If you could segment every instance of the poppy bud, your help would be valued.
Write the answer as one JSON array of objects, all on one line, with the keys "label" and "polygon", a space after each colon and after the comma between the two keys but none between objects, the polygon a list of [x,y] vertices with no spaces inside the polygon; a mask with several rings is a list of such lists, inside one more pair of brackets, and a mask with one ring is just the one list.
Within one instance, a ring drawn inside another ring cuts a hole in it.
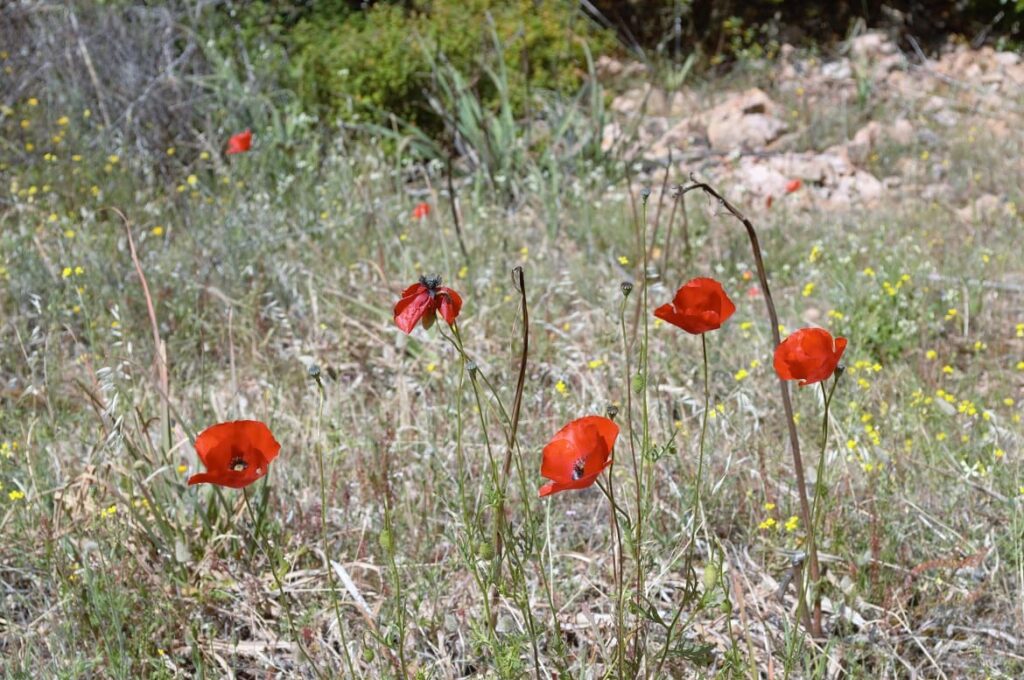
[{"label": "poppy bud", "polygon": [[387,528],[381,531],[379,538],[379,543],[382,549],[390,553],[392,546],[392,538],[391,533]]},{"label": "poppy bud", "polygon": [[613,404],[609,404],[606,408],[606,416],[610,419],[614,420],[618,414],[619,408]]},{"label": "poppy bud", "polygon": [[845,371],[846,369],[845,365],[841,364],[837,364],[835,371],[835,374],[837,378],[841,376]]},{"label": "poppy bud", "polygon": [[308,368],[308,373],[309,377],[319,382],[321,373],[321,370],[319,366],[315,364],[311,364]]},{"label": "poppy bud", "polygon": [[364,662],[369,663],[373,662],[375,657],[375,653],[372,647],[367,646],[363,648],[362,657]]},{"label": "poppy bud", "polygon": [[720,609],[722,613],[727,615],[731,614],[732,610],[732,606],[730,600],[724,598],[720,605]]},{"label": "poppy bud", "polygon": [[702,577],[703,584],[706,591],[714,588],[718,580],[718,570],[716,565],[712,562],[708,562],[705,566]]},{"label": "poppy bud", "polygon": [[652,190],[648,187],[644,187],[640,193],[642,200],[646,203],[649,198]]},{"label": "poppy bud", "polygon": [[622,293],[624,297],[628,297],[631,293],[634,287],[634,284],[628,281],[625,281],[620,284],[620,288]]},{"label": "poppy bud", "polygon": [[479,370],[477,364],[471,360],[467,365],[467,369],[472,377],[475,373]]},{"label": "poppy bud", "polygon": [[488,541],[481,541],[477,547],[477,554],[481,559],[488,560],[492,558],[494,554],[493,545]]}]

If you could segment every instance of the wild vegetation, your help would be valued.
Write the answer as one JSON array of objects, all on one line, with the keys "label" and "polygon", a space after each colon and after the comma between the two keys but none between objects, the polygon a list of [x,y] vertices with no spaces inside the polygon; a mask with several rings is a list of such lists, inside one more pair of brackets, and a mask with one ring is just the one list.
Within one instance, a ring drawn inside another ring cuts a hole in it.
[{"label": "wild vegetation", "polygon": [[[1019,248],[1023,180],[1024,66],[1019,54],[951,39],[930,53],[859,28],[837,45],[814,49],[780,45],[772,57],[738,50],[728,73],[696,70],[697,59],[633,61],[593,19],[558,4],[531,15],[526,2],[416,5],[433,28],[402,42],[412,10],[381,5],[347,24],[226,5],[24,2],[0,7],[0,649],[3,677],[808,677],[1019,677],[1024,671],[1024,491],[1021,418],[1024,401],[1024,259]],[[392,90],[389,70],[353,73],[377,57],[410,73]],[[573,69],[539,68],[573,54]],[[471,24],[460,36],[435,29]]]}]

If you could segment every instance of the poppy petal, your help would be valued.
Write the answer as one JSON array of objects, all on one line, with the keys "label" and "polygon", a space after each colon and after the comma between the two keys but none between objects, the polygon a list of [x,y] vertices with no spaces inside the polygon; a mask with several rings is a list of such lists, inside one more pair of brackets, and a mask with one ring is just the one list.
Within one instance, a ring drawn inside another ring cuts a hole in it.
[{"label": "poppy petal", "polygon": [[561,491],[581,489],[589,487],[595,482],[597,478],[611,463],[610,459],[605,466],[600,468],[597,472],[587,475],[576,480],[562,481],[553,481],[542,486],[539,490],[540,497],[547,496]]},{"label": "poppy petal", "polygon": [[445,321],[449,326],[453,324],[458,316],[462,306],[462,300],[457,292],[449,288],[441,288],[438,293],[437,297],[439,301],[438,310]]},{"label": "poppy petal", "polygon": [[574,466],[581,455],[574,442],[566,436],[560,436],[561,433],[553,438],[543,449],[542,454],[541,475],[548,479],[559,482],[566,482],[571,481]]},{"label": "poppy petal", "polygon": [[432,305],[432,301],[429,294],[424,287],[419,286],[422,290],[401,298],[395,306],[394,311],[394,319],[397,326],[406,334],[410,334]]}]

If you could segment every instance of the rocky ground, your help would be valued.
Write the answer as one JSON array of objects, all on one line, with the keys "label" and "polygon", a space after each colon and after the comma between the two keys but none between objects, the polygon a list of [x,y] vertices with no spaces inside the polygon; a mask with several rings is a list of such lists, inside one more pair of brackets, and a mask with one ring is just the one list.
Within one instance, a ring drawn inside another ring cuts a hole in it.
[{"label": "rocky ground", "polygon": [[[914,192],[926,199],[951,195],[942,162],[927,152],[940,144],[940,138],[966,130],[968,143],[981,136],[1005,140],[1022,127],[1020,98],[1024,90],[1024,63],[1019,54],[952,44],[936,58],[903,53],[884,33],[870,32],[851,39],[834,60],[800,55],[787,44],[769,77],[771,94],[760,87],[708,92],[685,88],[671,93],[650,85],[625,91],[610,104],[615,119],[604,127],[604,147],[624,145],[652,169],[674,165],[681,181],[691,171],[728,188],[730,195],[741,202],[768,206],[784,195],[791,208],[812,207],[828,210],[873,204],[891,192]],[[961,219],[1012,209],[1002,197],[983,193],[956,207]],[[620,83],[638,75],[638,67],[605,57],[597,64],[603,79]],[[879,167],[879,149],[886,147],[920,147],[917,157],[905,157],[891,167]],[[812,127],[831,112],[839,129],[816,137]]]}]

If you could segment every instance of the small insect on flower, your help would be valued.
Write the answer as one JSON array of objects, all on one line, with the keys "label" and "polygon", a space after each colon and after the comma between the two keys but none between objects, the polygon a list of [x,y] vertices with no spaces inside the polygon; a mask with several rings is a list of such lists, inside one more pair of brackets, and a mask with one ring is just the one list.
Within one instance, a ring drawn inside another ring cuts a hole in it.
[{"label": "small insect on flower", "polygon": [[654,311],[655,316],[684,330],[689,333],[697,335],[719,328],[737,309],[718,281],[708,278],[695,278],[678,289],[672,302],[659,307]]},{"label": "small insect on flower", "polygon": [[543,497],[562,491],[590,487],[600,474],[612,464],[611,454],[620,429],[611,419],[600,416],[586,416],[569,423],[558,432],[544,448],[542,454],[541,475],[551,481],[540,488],[539,495]]},{"label": "small insect on flower", "polygon": [[430,214],[431,208],[429,204],[425,202],[421,202],[414,206],[412,213],[413,219],[420,220],[426,218]]},{"label": "small insect on flower", "polygon": [[228,141],[226,150],[226,154],[230,155],[248,152],[250,150],[252,142],[252,131],[248,128],[242,132],[231,136]]},{"label": "small insect on flower", "polygon": [[784,380],[801,380],[800,385],[804,386],[825,380],[833,374],[847,345],[847,338],[839,337],[835,338],[826,330],[819,328],[805,328],[796,331],[779,344],[775,351],[774,366],[779,376]]},{"label": "small insect on flower", "polygon": [[458,293],[450,288],[441,286],[441,277],[436,275],[420,277],[419,282],[405,289],[394,308],[394,321],[402,331],[409,334],[421,320],[424,328],[428,329],[433,325],[438,311],[449,326],[453,324],[461,310],[462,300]]},{"label": "small insect on flower", "polygon": [[280,446],[267,426],[260,421],[242,420],[216,424],[203,431],[196,439],[195,446],[198,456],[208,471],[192,475],[188,480],[188,485],[207,483],[233,488],[243,488],[265,476],[271,463],[278,455]]}]

